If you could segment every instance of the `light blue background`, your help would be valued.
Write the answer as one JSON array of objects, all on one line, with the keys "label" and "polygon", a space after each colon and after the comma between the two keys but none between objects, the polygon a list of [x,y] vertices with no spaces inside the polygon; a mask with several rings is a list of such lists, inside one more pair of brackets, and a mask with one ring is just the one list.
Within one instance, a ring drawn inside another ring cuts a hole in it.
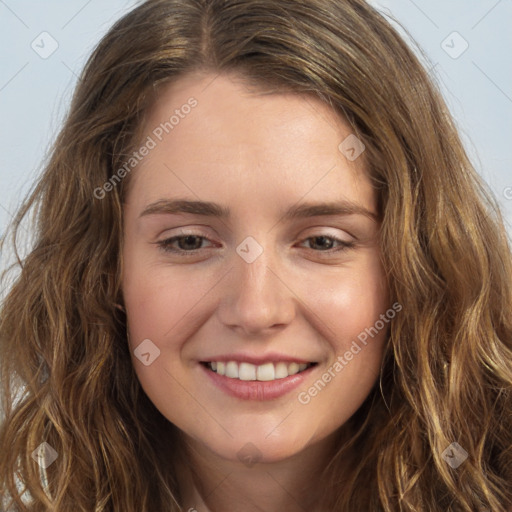
[{"label": "light blue background", "polygon": [[[95,45],[115,20],[133,7],[138,2],[127,0],[72,0],[66,1],[0,0],[0,33],[1,55],[0,78],[0,235],[4,231],[23,195],[29,190],[42,166],[45,153],[58,131],[62,118],[68,107],[77,76]],[[425,63],[441,84],[443,93],[456,119],[467,148],[478,170],[490,185],[501,206],[510,230],[512,219],[512,62],[510,55],[512,47],[512,0],[375,0],[371,3],[398,20],[421,46],[428,56]],[[43,59],[32,49],[31,44],[45,30],[58,42],[58,48],[50,57]],[[441,44],[453,46],[452,53],[460,50],[464,40],[449,35],[457,31],[469,45],[468,49],[456,59],[447,54]]]}]

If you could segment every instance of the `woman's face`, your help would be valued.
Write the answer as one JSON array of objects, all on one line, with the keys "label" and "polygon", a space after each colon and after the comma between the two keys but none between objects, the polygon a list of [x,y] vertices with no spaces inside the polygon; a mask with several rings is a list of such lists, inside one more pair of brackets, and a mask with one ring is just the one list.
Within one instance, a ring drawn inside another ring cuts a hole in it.
[{"label": "woman's face", "polygon": [[379,252],[376,195],[364,173],[362,149],[346,124],[318,99],[290,94],[256,95],[226,75],[188,75],[164,89],[149,114],[125,204],[122,286],[127,314],[132,361],[143,389],[161,413],[192,440],[224,459],[276,461],[298,453],[324,439],[344,424],[364,401],[378,377],[390,314],[387,288]]}]

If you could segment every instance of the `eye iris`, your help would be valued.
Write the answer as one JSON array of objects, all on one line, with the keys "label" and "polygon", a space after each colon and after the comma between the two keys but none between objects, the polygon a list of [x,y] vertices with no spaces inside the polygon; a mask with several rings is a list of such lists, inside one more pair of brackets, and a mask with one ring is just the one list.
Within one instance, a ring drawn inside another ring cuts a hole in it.
[{"label": "eye iris", "polygon": [[[180,248],[186,250],[192,250],[200,248],[202,241],[201,242],[201,237],[194,235],[189,235],[181,237],[178,241]],[[188,246],[189,244],[193,246],[192,247]],[[195,241],[196,243],[193,242]]]},{"label": "eye iris", "polygon": [[[202,245],[203,237],[196,235],[181,235],[183,236],[178,236],[161,243],[162,246],[167,250],[168,246],[176,242],[180,251],[189,252],[200,249]],[[338,243],[342,242],[330,236],[320,235],[318,236],[314,236],[309,238],[311,248],[320,250],[325,252],[331,250],[336,242]],[[350,247],[352,244],[344,243],[340,249]]]},{"label": "eye iris", "polygon": [[331,249],[334,242],[331,238],[324,236],[317,236],[312,238],[315,242],[313,245],[316,245],[316,241],[320,240],[325,242],[326,240],[327,242],[327,248],[325,244],[326,243],[321,243],[320,242],[319,247],[325,249]]}]

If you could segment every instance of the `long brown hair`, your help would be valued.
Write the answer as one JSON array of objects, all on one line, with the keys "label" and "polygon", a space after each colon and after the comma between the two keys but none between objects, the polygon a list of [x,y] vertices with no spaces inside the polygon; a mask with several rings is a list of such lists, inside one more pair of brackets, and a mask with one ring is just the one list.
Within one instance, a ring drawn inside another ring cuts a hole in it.
[{"label": "long brown hair", "polygon": [[[381,247],[392,298],[404,307],[391,324],[379,382],[350,422],[355,435],[334,454],[323,475],[325,501],[322,510],[339,511],[508,511],[512,506],[512,267],[510,247],[497,203],[472,167],[437,88],[414,55],[387,21],[362,0],[147,0],[116,23],[93,52],[79,80],[68,115],[35,188],[22,205],[12,226],[12,243],[29,211],[35,213],[34,238],[29,254],[18,261],[19,272],[2,305],[0,320],[0,359],[3,421],[0,432],[0,497],[6,510],[178,512],[181,498],[176,479],[179,431],[158,412],[142,390],[133,369],[126,339],[126,317],[114,304],[122,303],[121,274],[122,206],[129,175],[101,199],[97,191],[120,169],[138,143],[138,130],[159,86],[193,71],[235,73],[259,90],[315,95],[333,107],[365,144],[369,175],[378,191],[381,214]],[[58,461],[42,471],[31,455],[44,441],[58,453]],[[455,442],[467,452],[467,458],[457,469],[450,466],[443,455]],[[357,453],[349,474],[341,478],[344,453]]]}]

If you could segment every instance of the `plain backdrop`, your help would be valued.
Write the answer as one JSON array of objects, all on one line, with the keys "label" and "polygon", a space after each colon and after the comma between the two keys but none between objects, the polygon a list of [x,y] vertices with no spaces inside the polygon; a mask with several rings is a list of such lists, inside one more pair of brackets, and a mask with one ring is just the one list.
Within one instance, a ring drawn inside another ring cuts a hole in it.
[{"label": "plain backdrop", "polygon": [[[78,75],[91,51],[111,25],[138,2],[131,0],[44,0],[0,0],[0,43],[1,47],[0,88],[0,237],[21,200],[35,181],[50,143],[55,138],[67,109]],[[372,0],[372,4],[400,23],[425,52],[424,63],[440,84],[448,105],[455,117],[467,149],[477,169],[491,187],[501,206],[510,234],[512,221],[512,65],[510,54],[512,47],[512,0]],[[405,38],[410,37],[399,27]]]}]

